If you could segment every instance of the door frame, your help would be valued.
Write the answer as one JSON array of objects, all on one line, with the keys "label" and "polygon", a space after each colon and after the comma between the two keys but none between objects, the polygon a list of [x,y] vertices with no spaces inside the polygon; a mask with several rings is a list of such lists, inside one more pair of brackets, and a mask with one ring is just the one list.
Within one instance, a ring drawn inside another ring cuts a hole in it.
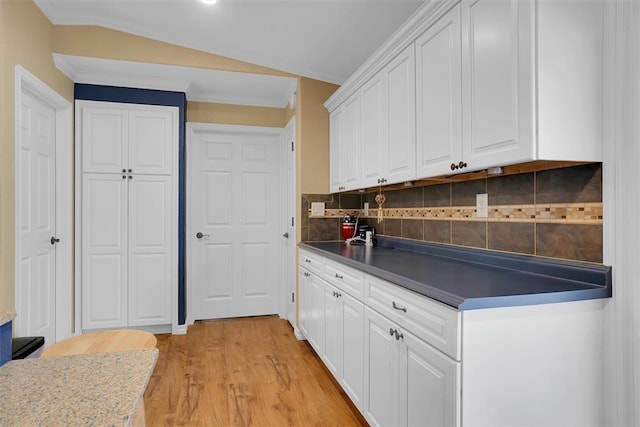
[{"label": "door frame", "polygon": [[[185,266],[186,298],[186,319],[185,324],[190,325],[194,324],[194,318],[190,309],[193,305],[193,292],[194,286],[191,273],[192,269],[191,262],[191,237],[195,231],[190,214],[193,208],[192,181],[191,168],[193,152],[191,145],[195,132],[199,130],[220,130],[230,132],[252,134],[259,133],[276,135],[282,140],[284,128],[241,125],[234,125],[210,123],[186,122],[186,129],[185,146],[187,167],[186,180],[186,206],[185,221],[186,225],[185,242]],[[282,285],[276,287],[278,295],[278,311],[280,311],[282,297]],[[282,262],[278,262],[278,273],[277,277],[282,278]],[[283,208],[280,204],[279,209],[278,217],[282,218],[283,212]],[[282,182],[280,177],[277,178]]]},{"label": "door frame", "polygon": [[[55,135],[56,195],[56,235],[61,237],[61,242],[57,244],[55,259],[56,268],[55,311],[55,325],[56,342],[69,337],[73,334],[73,254],[74,250],[73,221],[73,104],[20,65],[16,65],[15,70],[15,216],[15,296],[16,312],[20,307],[20,303],[23,297],[19,274],[19,256],[21,249],[18,227],[20,171],[20,143],[22,138],[21,123],[21,107],[24,93],[28,92],[53,109],[55,113],[56,131]],[[22,336],[27,334],[19,316],[14,320],[16,336]]]}]

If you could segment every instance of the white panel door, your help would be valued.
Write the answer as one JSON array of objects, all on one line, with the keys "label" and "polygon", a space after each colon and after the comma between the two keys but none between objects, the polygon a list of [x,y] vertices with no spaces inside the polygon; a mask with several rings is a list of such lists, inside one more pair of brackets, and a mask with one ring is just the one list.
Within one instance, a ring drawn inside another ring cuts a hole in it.
[{"label": "white panel door", "polygon": [[120,104],[111,105],[104,103],[91,102],[83,101],[81,105],[82,111],[81,118],[82,172],[111,173],[118,173],[123,172],[127,165],[128,128],[128,114],[126,109]]},{"label": "white panel door", "polygon": [[393,60],[385,69],[387,83],[388,117],[387,131],[388,135],[388,175],[384,184],[415,180],[415,153],[416,133],[415,126],[416,120],[415,111],[415,56],[414,45],[411,44]]},{"label": "white panel door", "polygon": [[399,346],[394,336],[390,331],[397,329],[397,325],[365,306],[365,345],[364,349],[365,359],[365,417],[372,426],[378,426],[382,427],[399,425]]},{"label": "white panel door", "polygon": [[191,162],[189,186],[191,232],[189,236],[190,253],[188,262],[192,295],[191,314],[192,319],[205,319],[274,314],[278,312],[278,286],[281,240],[279,215],[281,203],[279,191],[280,135],[279,131],[256,128],[211,125],[192,128],[189,145]]},{"label": "white panel door", "polygon": [[144,106],[144,108],[136,109],[132,108],[129,114],[129,131],[128,160],[127,169],[131,169],[134,174],[171,174],[173,169],[173,147],[177,138],[177,131],[175,127],[176,120],[175,116],[176,110],[163,107]]},{"label": "white panel door", "polygon": [[499,1],[489,0],[464,0],[462,4],[462,49],[463,99],[464,159],[470,169],[474,169],[527,159],[533,156],[533,77],[534,56],[532,35],[533,9],[534,2],[514,0]]},{"label": "white panel door", "polygon": [[292,327],[296,328],[295,294],[296,280],[296,228],[294,219],[296,215],[296,200],[295,135],[295,117],[290,120],[284,130],[283,139],[283,168],[286,170],[282,174],[282,180],[283,200],[286,200],[284,211],[282,216],[283,248],[282,270],[283,274],[283,295],[284,315],[289,321]]},{"label": "white panel door", "polygon": [[171,176],[133,175],[128,180],[129,190],[129,246],[128,263],[129,267],[128,288],[128,324],[134,326],[171,324],[171,284],[178,278],[173,266],[174,251],[172,227],[174,206]]},{"label": "white panel door", "polygon": [[461,65],[460,6],[457,5],[435,23],[416,42],[416,68],[417,150],[417,167],[416,174],[418,178],[451,173],[451,163],[457,164],[462,160]]},{"label": "white panel door", "polygon": [[127,230],[128,226],[127,209],[128,180],[125,174],[84,174],[82,182],[82,234],[81,238],[82,250],[81,273],[82,279],[82,329],[91,329],[121,327],[127,326]]},{"label": "white panel door", "polygon": [[21,299],[18,303],[16,309],[22,323],[21,330],[27,335],[44,336],[47,344],[55,343],[55,294],[56,290],[55,273],[55,245],[51,240],[56,234],[55,199],[56,172],[55,167],[55,111],[41,101],[23,91],[21,110],[20,154],[19,203],[17,216],[20,243],[19,268],[16,274],[20,276],[19,282],[22,287],[19,293]]}]

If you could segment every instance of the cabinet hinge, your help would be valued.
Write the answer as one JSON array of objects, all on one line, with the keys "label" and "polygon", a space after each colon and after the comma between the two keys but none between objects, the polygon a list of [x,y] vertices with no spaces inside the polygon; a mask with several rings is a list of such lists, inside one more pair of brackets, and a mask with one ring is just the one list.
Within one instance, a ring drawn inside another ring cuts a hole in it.
[{"label": "cabinet hinge", "polygon": [[291,302],[294,303],[295,301],[295,294],[296,293],[292,292],[291,297]]},{"label": "cabinet hinge", "polygon": [[294,149],[294,141],[291,141],[291,150],[293,153]]},{"label": "cabinet hinge", "polygon": [[294,224],[294,217],[291,217],[291,225],[293,228]]}]

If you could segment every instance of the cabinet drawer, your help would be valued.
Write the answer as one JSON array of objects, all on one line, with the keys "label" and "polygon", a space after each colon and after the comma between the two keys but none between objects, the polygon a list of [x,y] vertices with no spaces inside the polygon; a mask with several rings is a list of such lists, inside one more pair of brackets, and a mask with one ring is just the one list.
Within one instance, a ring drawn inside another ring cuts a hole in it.
[{"label": "cabinet drawer", "polygon": [[323,257],[302,249],[299,249],[299,255],[298,259],[299,265],[314,273],[318,275],[322,275],[324,268]]},{"label": "cabinet drawer", "polygon": [[347,266],[327,260],[326,259],[324,269],[324,275],[325,279],[341,290],[345,291],[355,298],[361,301],[363,297],[364,275],[362,272]]},{"label": "cabinet drawer", "polygon": [[365,304],[394,321],[407,330],[456,360],[460,360],[460,312],[445,305],[383,280],[367,275],[365,279]]}]

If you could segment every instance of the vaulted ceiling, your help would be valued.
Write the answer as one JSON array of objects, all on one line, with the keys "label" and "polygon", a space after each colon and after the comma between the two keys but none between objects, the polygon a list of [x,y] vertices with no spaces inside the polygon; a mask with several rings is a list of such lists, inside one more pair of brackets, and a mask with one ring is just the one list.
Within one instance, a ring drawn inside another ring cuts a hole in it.
[{"label": "vaulted ceiling", "polygon": [[276,69],[287,72],[337,84],[341,84],[422,4],[424,0],[219,0],[213,5],[207,5],[198,0],[34,0],[55,25],[97,25]]}]

